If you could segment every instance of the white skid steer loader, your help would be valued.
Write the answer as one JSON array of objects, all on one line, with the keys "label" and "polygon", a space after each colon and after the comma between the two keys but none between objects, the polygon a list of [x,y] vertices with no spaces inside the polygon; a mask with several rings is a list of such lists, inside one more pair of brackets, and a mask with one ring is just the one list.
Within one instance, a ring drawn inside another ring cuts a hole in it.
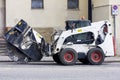
[{"label": "white skid steer loader", "polygon": [[114,46],[113,42],[112,29],[110,22],[106,20],[107,21],[102,21],[91,23],[89,22],[91,21],[83,20],[68,20],[70,21],[66,21],[66,31],[64,31],[60,33],[56,33],[54,36],[54,42],[52,46],[53,48],[52,47],[53,58],[55,62],[66,65],[71,65],[75,64],[77,60],[81,61],[83,63],[87,64],[98,65],[103,63],[105,57],[110,56],[114,56],[115,54]]},{"label": "white skid steer loader", "polygon": [[5,34],[4,37],[8,43],[8,55],[12,60],[17,62],[20,63],[25,63],[31,61],[40,61],[43,56],[52,56],[54,61],[58,63],[58,64],[69,65],[74,65],[77,61],[78,60],[82,62],[82,63],[96,65],[102,64],[106,56],[113,56],[115,55],[115,51],[113,42],[112,29],[110,22],[106,20],[107,21],[102,21],[91,23],[87,20],[72,20],[66,21],[66,29],[65,31],[57,32],[52,36],[53,38],[53,43],[52,41],[51,45],[47,44],[42,36],[29,26],[27,24],[24,20],[22,20],[18,22],[18,24]]}]

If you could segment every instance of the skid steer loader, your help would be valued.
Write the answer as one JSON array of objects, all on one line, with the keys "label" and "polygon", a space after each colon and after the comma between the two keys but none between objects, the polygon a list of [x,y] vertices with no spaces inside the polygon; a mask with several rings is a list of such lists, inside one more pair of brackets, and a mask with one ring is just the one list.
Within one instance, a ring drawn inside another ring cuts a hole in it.
[{"label": "skid steer loader", "polygon": [[101,21],[92,23],[89,22],[91,21],[83,20],[68,20],[70,21],[66,21],[66,31],[64,31],[60,33],[56,33],[54,36],[54,42],[52,46],[53,46],[52,52],[53,54],[53,58],[55,62],[66,65],[71,65],[75,64],[77,60],[85,64],[89,64],[96,65],[102,64],[105,58],[106,57],[110,56],[114,56],[115,54],[115,48],[113,43],[112,28],[110,22],[106,20],[105,21]]},{"label": "skid steer loader", "polygon": [[66,30],[57,32],[56,31],[52,37],[53,41],[51,44],[51,45],[45,42],[44,38],[27,24],[24,20],[22,20],[18,22],[19,23],[4,35],[5,38],[8,43],[8,55],[12,60],[17,62],[20,63],[25,63],[31,61],[40,61],[43,56],[52,56],[54,61],[58,63],[58,64],[69,65],[74,65],[77,61],[78,60],[83,63],[88,64],[97,65],[102,64],[106,56],[113,56],[115,55],[115,51],[113,43],[112,28],[110,22],[106,20],[92,23],[88,20],[70,20],[66,21]]}]

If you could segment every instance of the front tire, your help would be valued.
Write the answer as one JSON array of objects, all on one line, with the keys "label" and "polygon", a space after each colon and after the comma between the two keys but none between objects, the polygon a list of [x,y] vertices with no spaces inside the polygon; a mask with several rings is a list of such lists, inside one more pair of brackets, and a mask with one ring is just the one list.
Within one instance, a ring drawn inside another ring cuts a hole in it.
[{"label": "front tire", "polygon": [[78,58],[78,55],[75,50],[70,48],[65,48],[67,49],[63,49],[59,55],[60,61],[63,65],[74,65],[76,62]]},{"label": "front tire", "polygon": [[53,55],[53,59],[57,64],[61,64],[61,62],[59,58],[59,53]]},{"label": "front tire", "polygon": [[105,56],[103,51],[99,48],[94,48],[90,50],[89,49],[87,56],[87,58],[90,63],[90,64],[95,65],[99,65],[103,63],[104,61]]}]

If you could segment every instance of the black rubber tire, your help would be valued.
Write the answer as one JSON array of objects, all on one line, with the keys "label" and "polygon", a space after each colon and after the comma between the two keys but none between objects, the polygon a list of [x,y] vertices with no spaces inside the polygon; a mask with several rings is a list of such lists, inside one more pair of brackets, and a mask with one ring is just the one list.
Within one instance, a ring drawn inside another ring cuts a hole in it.
[{"label": "black rubber tire", "polygon": [[103,63],[105,58],[104,52],[99,48],[93,48],[89,50],[87,54],[87,58],[90,64],[93,65],[99,65]]},{"label": "black rubber tire", "polygon": [[63,65],[73,65],[77,62],[78,56],[78,55],[75,50],[70,48],[65,48],[67,49],[63,49],[60,53],[59,55],[60,61]]},{"label": "black rubber tire", "polygon": [[59,58],[59,53],[53,55],[53,59],[57,64],[61,64],[61,62]]},{"label": "black rubber tire", "polygon": [[83,59],[80,59],[78,60],[84,64],[89,64],[89,62],[87,58]]}]

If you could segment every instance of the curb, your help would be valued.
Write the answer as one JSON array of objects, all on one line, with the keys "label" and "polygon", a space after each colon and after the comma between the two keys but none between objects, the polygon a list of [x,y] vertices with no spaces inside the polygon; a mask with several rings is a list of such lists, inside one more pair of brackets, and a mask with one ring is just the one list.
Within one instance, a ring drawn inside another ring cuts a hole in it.
[{"label": "curb", "polygon": [[[109,62],[107,63],[112,62],[120,62],[120,56],[116,56],[114,57],[106,57],[104,62],[106,63]],[[10,62],[12,60],[7,56],[0,56],[0,62]],[[52,57],[42,57],[44,58],[40,61],[45,62],[49,62],[53,61]]]},{"label": "curb", "polygon": [[117,56],[113,57],[107,57],[105,58],[105,62],[120,62],[120,56]]}]

